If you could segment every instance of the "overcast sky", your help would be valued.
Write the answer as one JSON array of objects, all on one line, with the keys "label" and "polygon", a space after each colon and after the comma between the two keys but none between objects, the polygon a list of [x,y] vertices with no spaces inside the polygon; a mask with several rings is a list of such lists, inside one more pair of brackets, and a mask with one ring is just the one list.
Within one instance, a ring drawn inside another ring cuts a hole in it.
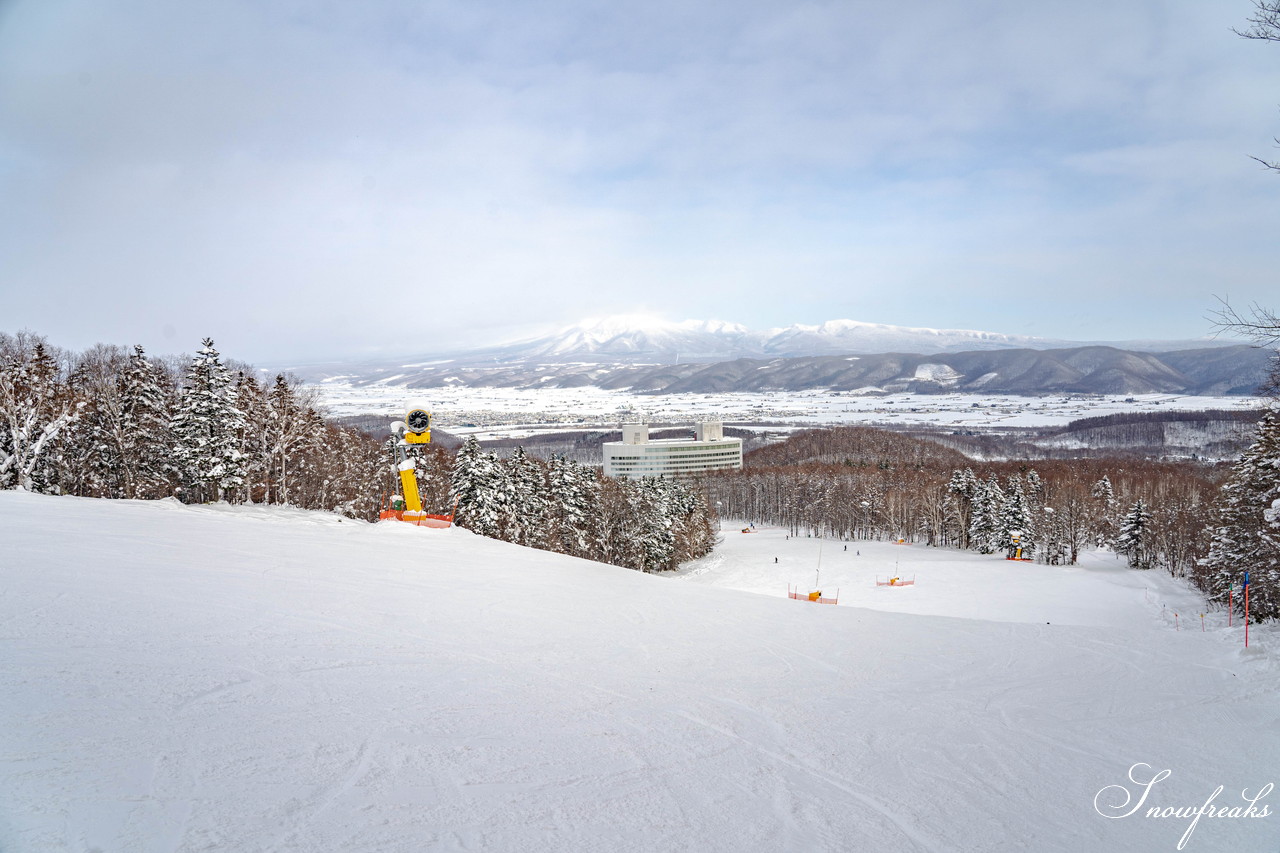
[{"label": "overcast sky", "polygon": [[1280,308],[1280,180],[1249,157],[1280,158],[1280,46],[1237,38],[1253,8],[1249,0],[756,2],[752,1],[362,2],[0,0],[0,332],[28,328],[65,347],[141,343],[154,353],[193,351],[207,334],[231,357],[261,362],[485,344],[593,316],[637,311],[766,327],[838,318],[1080,339],[1183,338],[1207,335],[1215,295]]}]

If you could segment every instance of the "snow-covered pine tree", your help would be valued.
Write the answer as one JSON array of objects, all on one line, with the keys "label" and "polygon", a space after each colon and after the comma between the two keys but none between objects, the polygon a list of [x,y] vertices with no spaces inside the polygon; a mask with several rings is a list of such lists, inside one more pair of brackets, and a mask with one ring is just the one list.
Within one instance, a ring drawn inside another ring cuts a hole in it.
[{"label": "snow-covered pine tree", "polygon": [[608,564],[640,569],[643,565],[643,551],[641,544],[647,521],[638,481],[605,477],[600,481],[601,493],[597,522],[599,534],[598,550],[592,557]]},{"label": "snow-covered pine tree", "polygon": [[1046,486],[1043,480],[1035,469],[1030,469],[1025,476],[1025,487],[1024,492],[1029,507],[1033,515],[1038,514],[1039,510],[1045,505],[1047,498]]},{"label": "snow-covered pine tree", "polygon": [[388,468],[381,446],[368,436],[356,430],[340,428],[327,425],[325,429],[325,439],[320,445],[326,468],[325,479],[332,485],[328,503],[319,508],[353,518],[374,518],[379,510]]},{"label": "snow-covered pine tree", "polygon": [[1115,550],[1126,557],[1130,568],[1139,569],[1150,569],[1153,565],[1153,555],[1151,551],[1151,539],[1153,516],[1147,504],[1139,498],[1130,508],[1123,519],[1116,539]]},{"label": "snow-covered pine tree", "polygon": [[493,514],[497,521],[494,537],[511,542],[510,524],[512,520],[512,505],[514,501],[515,486],[509,470],[495,452],[485,453],[485,462],[491,473],[491,493],[489,498],[493,505]]},{"label": "snow-covered pine tree", "polygon": [[646,477],[636,481],[607,481],[605,521],[610,554],[608,562],[650,572],[674,570],[682,562],[705,555],[714,545],[716,534],[704,496],[701,491],[680,482],[661,478]]},{"label": "snow-covered pine tree", "polygon": [[[1024,558],[1032,558],[1037,540],[1033,515],[1024,490],[1023,480],[1015,475],[1008,479],[1003,501],[999,510],[998,537],[1007,557],[1013,558],[1020,547]],[[1016,534],[1017,544],[1013,543]]]},{"label": "snow-covered pine tree", "polygon": [[1037,559],[1048,565],[1057,565],[1068,561],[1069,549],[1063,518],[1054,507],[1045,506],[1041,508],[1036,527],[1038,539]]},{"label": "snow-covered pine tree", "polygon": [[950,499],[948,505],[950,510],[948,523],[954,532],[956,547],[966,549],[970,547],[970,527],[972,519],[974,499],[981,486],[971,468],[953,471],[947,489]]},{"label": "snow-covered pine tree", "polygon": [[58,473],[52,455],[60,435],[76,419],[78,410],[60,382],[61,372],[56,360],[42,338],[20,332],[14,338],[0,332],[0,489],[19,487],[32,491],[55,491]]},{"label": "snow-covered pine tree", "polygon": [[173,415],[172,430],[175,442],[174,455],[182,488],[181,497],[188,502],[202,502],[234,498],[243,484],[243,456],[239,448],[244,422],[243,413],[235,407],[231,375],[210,338],[205,338],[201,348],[191,362]]},{"label": "snow-covered pine tree", "polygon": [[588,557],[597,551],[599,535],[597,519],[600,501],[600,484],[595,472],[561,455],[551,457],[548,470],[548,480],[552,498],[551,503],[556,549],[573,556]]},{"label": "snow-covered pine tree", "polygon": [[[313,437],[312,442],[301,452],[295,455],[293,466],[296,487],[292,502],[305,508],[329,510],[339,502],[343,487],[337,480],[333,458],[337,450],[334,437],[337,428],[327,423],[315,409],[304,407],[299,414],[304,427]],[[304,496],[301,503],[298,498],[298,490]]]},{"label": "snow-covered pine tree", "polygon": [[124,458],[125,433],[118,378],[122,368],[124,356],[120,348],[99,344],[72,358],[73,367],[67,383],[69,392],[76,398],[79,412],[75,429],[64,431],[55,452],[60,490],[66,493],[89,497],[119,498],[126,496]]},{"label": "snow-covered pine tree", "polygon": [[716,531],[703,490],[680,482],[672,482],[671,487],[670,506],[673,520],[674,552],[669,568],[676,569],[680,563],[703,556],[713,549],[716,537]]},{"label": "snow-covered pine tree", "polygon": [[1118,504],[1109,476],[1105,475],[1094,484],[1091,494],[1095,500],[1094,515],[1095,544],[1099,547],[1113,548],[1117,532],[1116,519]]},{"label": "snow-covered pine tree", "polygon": [[505,474],[493,456],[481,450],[478,440],[472,435],[465,441],[455,457],[451,480],[450,499],[456,506],[455,523],[480,535],[497,538],[501,535],[501,524],[505,508]]},{"label": "snow-covered pine tree", "polygon": [[711,553],[718,541],[719,520],[706,493],[700,490],[695,493],[695,502],[691,524],[686,525],[687,549],[682,560],[695,559]]},{"label": "snow-covered pine tree", "polygon": [[1007,541],[1002,537],[1000,511],[1004,503],[1005,495],[993,473],[985,482],[978,480],[973,500],[969,535],[970,547],[984,554],[991,554],[1003,549]]},{"label": "snow-covered pine tree", "polygon": [[166,496],[172,488],[170,478],[174,472],[170,449],[174,445],[171,429],[171,397],[160,369],[147,358],[142,345],[135,345],[119,381],[122,434],[122,459],[126,498],[156,498]]},{"label": "snow-covered pine tree", "polygon": [[645,477],[638,482],[639,536],[640,565],[635,567],[647,572],[657,572],[674,567],[673,560],[675,552],[674,516],[676,511],[673,502],[676,487],[663,478]]},{"label": "snow-covered pine tree", "polygon": [[1045,482],[1035,469],[1030,469],[1024,476],[1023,480],[1027,509],[1031,519],[1031,535],[1037,551],[1041,550],[1045,544],[1047,531],[1042,528],[1042,523],[1054,528],[1053,533],[1055,554],[1061,555],[1061,544],[1057,535],[1056,522],[1053,512],[1045,512],[1049,499],[1049,489]]},{"label": "snow-covered pine tree", "polygon": [[269,433],[270,415],[264,391],[251,371],[241,370],[236,375],[233,385],[234,406],[242,413],[243,426],[239,434],[238,450],[241,454],[241,475],[244,481],[243,498],[250,503],[271,503],[270,488],[270,438]]},{"label": "snow-covered pine tree", "polygon": [[316,433],[314,420],[306,415],[312,409],[311,400],[301,398],[298,381],[279,373],[267,393],[264,429],[264,445],[272,490],[272,501],[289,505],[293,500],[292,489],[304,456],[315,449],[320,436]]},{"label": "snow-covered pine tree", "polygon": [[[1259,422],[1253,443],[1235,465],[1219,496],[1217,514],[1208,555],[1200,561],[1196,576],[1197,585],[1213,599],[1225,604],[1228,599],[1227,590],[1232,583],[1239,585],[1246,570],[1250,575],[1250,617],[1257,621],[1280,617],[1280,506],[1276,505],[1280,498],[1280,412],[1271,409]],[[1236,606],[1241,608],[1242,602],[1237,595]]]},{"label": "snow-covered pine tree", "polygon": [[506,540],[527,547],[546,548],[550,541],[549,532],[551,513],[545,474],[538,462],[527,455],[522,446],[518,446],[504,464],[508,492],[505,504],[505,517],[503,525]]}]

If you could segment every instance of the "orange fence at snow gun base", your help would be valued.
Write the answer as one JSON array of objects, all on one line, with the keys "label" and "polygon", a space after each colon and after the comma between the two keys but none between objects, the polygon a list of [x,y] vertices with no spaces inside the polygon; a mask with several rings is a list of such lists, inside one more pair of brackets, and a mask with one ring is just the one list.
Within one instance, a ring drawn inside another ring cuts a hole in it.
[{"label": "orange fence at snow gun base", "polygon": [[839,589],[834,597],[823,597],[821,591],[816,591],[805,593],[801,592],[799,586],[794,589],[788,584],[788,597],[792,599],[809,601],[821,604],[838,604]]},{"label": "orange fence at snow gun base", "polygon": [[379,520],[393,519],[418,526],[438,528],[447,528],[452,526],[453,515],[435,515],[423,513],[417,513],[407,510],[382,510],[379,515]]},{"label": "orange fence at snow gun base", "polygon": [[447,515],[431,514],[421,511],[416,511],[405,508],[402,500],[389,500],[385,494],[383,500],[383,508],[379,515],[379,520],[395,520],[419,526],[438,528],[447,528],[452,526],[457,507],[456,502],[451,513]]}]

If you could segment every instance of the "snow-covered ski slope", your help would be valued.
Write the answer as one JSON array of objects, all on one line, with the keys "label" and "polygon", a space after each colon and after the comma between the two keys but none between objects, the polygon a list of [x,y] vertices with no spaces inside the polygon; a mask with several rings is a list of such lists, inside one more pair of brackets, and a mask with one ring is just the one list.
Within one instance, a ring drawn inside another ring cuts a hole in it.
[{"label": "snow-covered ski slope", "polygon": [[[1048,579],[1010,592],[1005,567],[966,555],[919,565],[916,590],[934,614],[883,612],[858,572],[840,606],[822,605],[704,585],[713,566],[693,578],[655,577],[485,540],[463,532],[339,521],[334,516],[264,508],[105,501],[0,492],[0,851],[1173,851],[1191,819],[1101,816],[1094,806],[1100,790],[1120,784],[1141,795],[1125,774],[1138,762],[1172,774],[1152,787],[1144,806],[1200,807],[1221,784],[1213,804],[1242,807],[1280,768],[1278,680],[1268,632],[1255,632],[1256,653],[1241,654],[1235,633],[1172,629],[1147,597],[1179,593],[1152,576],[1152,591],[1118,573],[1024,566]],[[1280,816],[1201,818],[1184,850],[1275,851]],[[755,544],[771,560],[777,544],[761,533]],[[744,544],[726,541],[723,571]],[[793,580],[809,577],[798,545]],[[1119,789],[1099,798],[1104,811],[1117,805]]]},{"label": "snow-covered ski slope", "polygon": [[[1051,566],[1005,560],[1002,555],[985,555],[919,545],[872,541],[845,541],[789,536],[786,529],[761,525],[753,528],[727,520],[722,523],[722,541],[711,555],[685,565],[674,577],[697,584],[782,596],[790,585],[809,592],[817,581],[826,596],[838,596],[841,605],[904,613],[949,616],[1005,622],[1146,629],[1164,624],[1176,631],[1187,618],[1187,629],[1201,630],[1199,614],[1206,609],[1202,598],[1187,584],[1161,572],[1134,572],[1110,552],[1082,552],[1078,566]],[[1226,611],[1206,612],[1205,630],[1227,626]],[[918,580],[914,586],[899,588],[877,587],[876,580]]]}]

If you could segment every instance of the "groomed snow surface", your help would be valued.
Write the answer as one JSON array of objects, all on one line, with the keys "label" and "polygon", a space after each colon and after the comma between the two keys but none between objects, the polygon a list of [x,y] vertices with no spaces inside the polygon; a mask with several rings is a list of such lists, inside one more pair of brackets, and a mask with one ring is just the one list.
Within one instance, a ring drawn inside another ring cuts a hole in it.
[{"label": "groomed snow surface", "polygon": [[[1253,629],[1248,653],[1214,613],[1202,633],[1193,595],[1166,576],[1128,572],[1104,556],[1073,569],[884,543],[822,542],[823,592],[841,588],[837,607],[787,599],[786,583],[811,583],[819,542],[771,528],[744,535],[728,525],[719,552],[672,577],[655,577],[446,531],[277,509],[58,498],[3,491],[0,513],[0,851],[85,851],[877,851],[1174,851],[1193,819],[1144,817],[1149,807],[1199,808],[1223,785],[1210,807],[1237,807],[1236,816],[1200,818],[1183,850],[1275,851],[1280,837],[1279,795],[1269,793],[1246,818],[1242,798],[1275,781],[1280,762],[1274,631]],[[1125,818],[1121,785],[1137,799],[1140,782],[1167,768],[1137,813]],[[902,590],[873,585],[891,570],[918,583]]]}]

